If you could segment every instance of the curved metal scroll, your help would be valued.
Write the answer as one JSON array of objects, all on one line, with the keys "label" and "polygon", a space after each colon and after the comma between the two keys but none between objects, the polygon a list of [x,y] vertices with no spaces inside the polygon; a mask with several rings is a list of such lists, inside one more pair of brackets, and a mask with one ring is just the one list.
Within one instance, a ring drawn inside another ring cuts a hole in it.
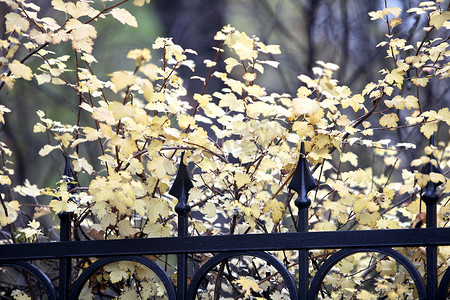
[{"label": "curved metal scroll", "polygon": [[450,284],[450,268],[447,268],[447,269],[443,276],[439,285],[437,296],[437,299],[446,299],[448,292],[449,294]]},{"label": "curved metal scroll", "polygon": [[49,300],[55,300],[57,299],[55,290],[53,285],[51,281],[46,274],[35,266],[30,263],[22,261],[12,261],[8,262],[1,262],[0,266],[6,266],[19,268],[24,270],[32,275],[40,282],[44,289],[47,295]]},{"label": "curved metal scroll", "polygon": [[298,297],[296,286],[295,282],[285,265],[276,258],[269,254],[265,252],[232,252],[230,253],[222,253],[213,257],[204,264],[196,273],[189,286],[187,294],[187,299],[195,299],[198,288],[200,284],[206,276],[216,265],[233,257],[242,256],[250,256],[257,257],[264,260],[273,266],[279,272],[287,286],[290,295],[290,299],[297,299]]},{"label": "curved metal scroll", "polygon": [[308,297],[309,300],[314,300],[317,296],[322,282],[325,277],[332,267],[338,263],[339,261],[348,256],[356,253],[367,252],[376,252],[384,254],[393,258],[402,265],[408,272],[411,276],[416,286],[420,300],[427,300],[426,292],[426,288],[421,276],[419,272],[415,267],[412,262],[408,260],[405,256],[398,252],[390,248],[349,248],[341,250],[334,254],[330,257],[321,265],[311,283],[309,292]]},{"label": "curved metal scroll", "polygon": [[81,274],[74,283],[70,292],[68,299],[78,299],[80,293],[82,289],[85,284],[94,273],[101,268],[113,262],[120,261],[133,261],[141,264],[151,269],[162,282],[166,288],[167,294],[169,300],[175,300],[176,298],[175,290],[172,282],[170,278],[167,274],[162,267],[153,261],[145,257],[139,256],[129,256],[125,257],[108,257],[100,259],[96,261],[87,268]]}]

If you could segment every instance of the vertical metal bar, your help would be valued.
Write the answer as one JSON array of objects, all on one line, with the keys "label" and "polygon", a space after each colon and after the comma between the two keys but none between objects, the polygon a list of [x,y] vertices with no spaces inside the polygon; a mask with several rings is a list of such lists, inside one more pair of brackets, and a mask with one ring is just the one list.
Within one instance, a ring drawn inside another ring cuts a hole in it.
[{"label": "vertical metal bar", "polygon": [[[437,186],[441,184],[441,182],[433,182],[430,180],[425,187],[425,190],[421,196],[421,200],[425,201],[426,207],[426,228],[437,228],[437,203],[439,200],[439,196],[436,191]],[[437,300],[438,279],[437,270],[437,246],[426,246],[426,255],[427,259],[426,263],[427,273],[427,300]],[[443,173],[432,152],[430,155],[430,161],[425,165],[421,171],[422,174],[439,173]],[[432,136],[430,140],[430,145],[434,145],[434,137]]]},{"label": "vertical metal bar", "polygon": [[[187,288],[188,273],[187,266],[187,254],[177,254],[177,299],[186,300]],[[179,237],[183,236],[187,236],[188,220],[187,215],[178,215],[178,235]]]},{"label": "vertical metal bar", "polygon": [[[306,300],[308,296],[309,284],[309,269],[308,250],[299,250],[299,289],[298,293],[299,297],[298,300]],[[308,208],[302,208],[301,210],[299,206],[299,232],[307,232],[308,212]]]},{"label": "vertical metal bar", "polygon": [[[59,299],[67,299],[69,294],[71,281],[72,265],[71,258],[63,258],[59,260]],[[71,241],[71,229],[72,213],[68,212],[62,212],[58,214],[60,221],[60,241]],[[65,167],[63,177],[63,181],[69,181],[68,186],[69,190],[74,187],[71,167],[70,164],[70,159],[67,155],[65,159]]]},{"label": "vertical metal bar", "polygon": [[[427,272],[427,300],[436,300],[437,298],[438,279],[437,270],[437,246],[426,246],[426,254],[427,260],[426,264]],[[434,204],[426,204],[426,220],[427,228],[437,228],[436,217],[436,203]]]},{"label": "vertical metal bar", "polygon": [[[71,278],[71,258],[63,258],[59,260],[59,299],[67,299],[69,293]],[[71,214],[66,212],[62,212],[58,215],[60,219],[60,241],[70,241],[71,235]]]},{"label": "vertical metal bar", "polygon": [[[194,186],[189,176],[186,165],[183,163],[184,153],[182,155],[178,172],[169,194],[177,198],[178,200],[175,210],[178,215],[178,236],[181,237],[188,236],[188,215],[191,209],[190,205],[187,202],[189,194],[189,190]],[[177,254],[177,299],[182,300],[186,299],[187,293],[188,270],[187,269],[187,254]]]},{"label": "vertical metal bar", "polygon": [[[317,183],[313,177],[308,167],[305,155],[304,144],[302,141],[301,148],[300,158],[293,176],[288,188],[297,192],[298,196],[294,203],[299,209],[298,232],[308,232],[308,210],[311,202],[307,195],[308,192],[316,187]],[[308,250],[299,250],[299,283],[298,300],[305,300],[308,298],[309,280],[309,269]]]}]

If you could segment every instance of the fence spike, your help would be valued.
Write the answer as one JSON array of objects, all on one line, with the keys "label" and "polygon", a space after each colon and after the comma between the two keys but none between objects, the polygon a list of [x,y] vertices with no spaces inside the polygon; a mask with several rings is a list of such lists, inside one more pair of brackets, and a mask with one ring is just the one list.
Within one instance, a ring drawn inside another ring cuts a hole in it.
[{"label": "fence spike", "polygon": [[175,210],[178,214],[182,213],[186,214],[190,211],[190,207],[187,201],[189,194],[189,190],[194,186],[191,180],[186,166],[183,161],[184,153],[181,156],[179,168],[174,182],[171,189],[170,188],[169,194],[173,196],[178,199],[178,203],[175,208]]},{"label": "fence spike", "polygon": [[[193,187],[193,184],[188,173],[187,168],[183,161],[184,155],[184,151],[181,156],[180,163],[177,175],[171,189],[170,188],[169,194],[177,198],[178,200],[175,210],[178,215],[178,237],[183,237],[188,236],[188,214],[191,208],[187,202],[189,194],[189,190]],[[183,253],[177,255],[177,299],[186,299],[188,277],[187,262],[187,254]]]},{"label": "fence spike", "polygon": [[[426,204],[430,203],[437,203],[438,199],[438,194],[437,196],[436,190],[437,186],[438,186],[444,182],[434,182],[430,180],[425,187],[421,198]],[[437,160],[434,156],[432,152],[429,154],[430,160],[427,164],[424,165],[420,173],[428,175],[431,173],[436,173],[443,174],[442,169],[441,169]],[[434,135],[432,135],[430,139],[430,146],[434,146]]]},{"label": "fence spike", "polygon": [[302,141],[301,147],[301,151],[298,163],[292,179],[288,187],[288,188],[297,192],[298,193],[298,197],[295,201],[296,206],[300,207],[309,206],[311,202],[307,197],[307,193],[313,189],[317,187],[317,182],[313,177],[309,169],[305,154],[304,144]]},{"label": "fence spike", "polygon": [[73,176],[71,165],[71,161],[69,156],[67,154],[65,157],[65,167],[63,175],[63,181],[64,181],[68,182],[67,189],[69,190],[71,190],[76,187],[75,186],[74,182],[75,180]]},{"label": "fence spike", "polygon": [[[421,200],[425,202],[426,206],[426,227],[432,229],[437,228],[437,204],[439,200],[439,196],[436,190],[437,186],[444,182],[434,182],[430,179],[426,185],[424,191],[421,195]],[[427,290],[427,299],[432,300],[437,300],[438,280],[437,264],[438,260],[437,246],[426,246],[426,253],[427,260],[426,267],[426,274],[427,282],[426,286]],[[434,156],[432,150],[430,154],[430,161],[422,168],[421,173],[423,174],[438,173],[443,174],[437,160]],[[434,146],[434,136],[432,135],[430,139],[430,146]]]}]

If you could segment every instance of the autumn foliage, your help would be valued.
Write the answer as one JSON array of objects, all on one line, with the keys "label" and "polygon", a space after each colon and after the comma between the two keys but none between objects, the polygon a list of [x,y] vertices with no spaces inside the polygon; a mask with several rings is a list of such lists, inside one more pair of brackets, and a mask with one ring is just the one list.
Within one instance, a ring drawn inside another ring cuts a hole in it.
[{"label": "autumn foliage", "polygon": [[[34,133],[52,137],[39,153],[43,158],[69,156],[75,174],[52,186],[39,188],[28,181],[24,185],[14,182],[14,169],[8,157],[13,155],[5,141],[0,144],[3,165],[0,182],[8,191],[1,196],[0,219],[3,243],[16,243],[48,241],[38,219],[45,214],[74,213],[74,237],[78,239],[102,239],[167,237],[176,235],[175,199],[168,194],[182,154],[195,182],[188,201],[192,208],[189,235],[266,233],[295,231],[297,210],[292,200],[296,196],[287,188],[299,157],[299,144],[304,141],[308,160],[319,185],[311,194],[310,230],[320,231],[407,228],[418,218],[422,220],[424,209],[420,204],[419,191],[430,181],[440,182],[439,226],[448,227],[450,215],[448,170],[450,153],[449,136],[450,112],[448,107],[432,110],[423,109],[421,95],[431,81],[448,80],[450,69],[448,36],[450,13],[437,2],[427,1],[406,11],[393,6],[369,13],[366,19],[385,24],[387,37],[376,46],[386,50],[386,63],[376,82],[367,82],[362,90],[352,91],[333,77],[340,67],[333,63],[318,61],[310,76],[299,75],[297,94],[275,93],[262,86],[266,70],[279,67],[275,57],[283,54],[279,46],[268,44],[229,25],[212,37],[217,56],[205,61],[209,74],[196,74],[192,58],[197,52],[174,44],[171,38],[157,38],[150,49],[128,49],[129,68],[108,74],[95,74],[93,65],[109,63],[95,59],[95,40],[103,38],[96,28],[97,19],[103,18],[136,28],[139,22],[126,8],[133,1],[51,1],[52,9],[42,16],[39,6],[29,1],[2,0],[10,7],[5,19],[6,38],[0,41],[1,59],[0,89],[14,90],[16,82],[33,80],[44,87],[51,85],[65,86],[69,100],[77,103],[76,124],[49,118],[43,109],[36,112],[40,120],[34,127]],[[369,253],[347,257],[325,279],[323,297],[369,299],[385,295],[391,299],[414,299],[414,286],[406,271],[389,258]],[[164,289],[153,275],[136,264],[122,262],[109,265],[84,291],[84,296],[113,290],[121,297],[164,298]],[[271,267],[259,264],[254,266],[275,281],[259,280],[239,274],[224,288],[226,293],[237,287],[245,298],[265,291],[272,299],[287,299],[286,289],[276,283],[279,279]],[[414,42],[396,37],[396,28],[411,26],[402,22],[403,14],[414,14],[427,20],[422,40]],[[392,143],[388,136],[400,130],[414,131],[421,140],[436,136],[437,144],[416,150],[413,143]],[[21,199],[25,196],[34,198],[37,205],[26,226],[22,226]],[[403,253],[424,273],[422,249],[401,249]],[[431,152],[444,172],[424,175],[417,171],[429,161]],[[333,251],[311,251],[311,272]],[[439,247],[439,266],[442,271],[448,268],[450,252],[448,247]],[[289,268],[295,265],[296,252],[275,253]],[[154,257],[172,273],[176,272],[171,256]],[[223,88],[211,94],[205,92],[211,79],[221,80]],[[199,91],[186,90],[186,81],[201,81],[204,88]],[[97,154],[95,162],[79,154],[83,146]],[[4,123],[4,114],[12,113],[6,100],[0,106],[0,121]],[[72,50],[61,55],[52,50],[69,43]],[[415,150],[415,161],[405,161],[402,154]],[[374,132],[384,130],[385,139],[375,140]],[[178,70],[193,70],[192,76],[181,77]],[[150,0],[134,0],[134,5],[142,6]],[[193,263],[199,263],[207,257],[192,258]],[[26,294],[15,289],[16,298]],[[81,271],[89,262],[76,265]],[[215,290],[211,282],[204,291]],[[383,172],[375,164],[384,165]],[[220,60],[225,68],[217,67]]]}]

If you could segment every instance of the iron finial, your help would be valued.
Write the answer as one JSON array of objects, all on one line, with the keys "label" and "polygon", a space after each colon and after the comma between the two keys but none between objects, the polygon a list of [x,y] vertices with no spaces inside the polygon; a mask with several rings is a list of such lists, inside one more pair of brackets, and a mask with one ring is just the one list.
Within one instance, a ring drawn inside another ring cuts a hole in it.
[{"label": "iron finial", "polygon": [[307,196],[308,192],[317,187],[317,182],[313,177],[308,166],[306,158],[304,146],[304,141],[301,144],[301,150],[298,163],[295,171],[291,181],[288,188],[297,192],[298,196],[295,201],[295,205],[300,208],[305,208],[310,206],[311,202]]},{"label": "iron finial", "polygon": [[[423,201],[427,204],[432,204],[437,203],[439,197],[436,191],[437,186],[438,186],[444,182],[434,182],[429,180],[424,189],[425,190],[421,197]],[[436,173],[443,174],[443,173],[436,158],[434,156],[432,151],[429,156],[431,161],[424,165],[420,173],[427,175],[431,173]],[[434,134],[430,138],[430,146],[434,146]]]},{"label": "iron finial", "polygon": [[171,189],[170,188],[169,194],[173,196],[179,200],[174,210],[179,214],[186,214],[190,211],[190,207],[187,203],[188,198],[189,194],[189,190],[194,186],[191,180],[186,166],[183,161],[184,155],[184,151],[181,156],[179,168],[174,182]]}]

